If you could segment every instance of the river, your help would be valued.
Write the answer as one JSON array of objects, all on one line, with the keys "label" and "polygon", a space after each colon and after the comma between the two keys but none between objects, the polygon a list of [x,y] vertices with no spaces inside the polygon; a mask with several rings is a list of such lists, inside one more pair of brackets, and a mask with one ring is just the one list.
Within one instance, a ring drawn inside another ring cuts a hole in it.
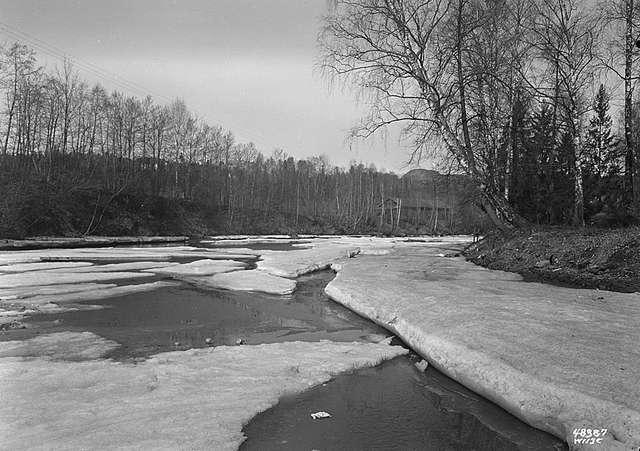
[{"label": "river", "polygon": [[[376,366],[339,375],[331,381],[296,395],[285,396],[278,404],[254,417],[242,430],[247,437],[240,449],[444,449],[529,450],[565,449],[566,445],[555,437],[530,427],[492,403],[477,395],[431,367],[422,372],[416,366],[421,357],[411,353]],[[88,331],[118,343],[118,347],[104,357],[118,361],[138,362],[160,352],[224,345],[250,345],[291,341],[378,341],[389,335],[387,331],[330,300],[322,291],[335,275],[326,270],[299,277],[297,288],[293,295],[285,296],[199,288],[186,283],[149,292],[132,294],[91,302],[105,308],[28,316],[25,322],[27,328],[3,332],[0,340],[24,340],[41,335],[65,331],[79,332]],[[291,243],[263,243],[247,246],[255,250],[277,250],[297,252]],[[312,419],[310,414],[317,411],[330,412],[331,418]],[[394,345],[405,345],[394,337]],[[199,244],[211,248],[212,244]]]}]

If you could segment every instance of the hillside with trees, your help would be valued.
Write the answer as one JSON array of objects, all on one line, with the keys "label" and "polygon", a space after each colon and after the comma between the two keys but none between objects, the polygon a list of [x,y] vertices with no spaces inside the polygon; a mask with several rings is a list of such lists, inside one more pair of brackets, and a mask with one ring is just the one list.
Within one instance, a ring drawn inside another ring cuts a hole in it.
[{"label": "hillside with trees", "polygon": [[[403,125],[403,137],[413,144],[412,162],[429,159],[448,169],[443,177],[400,176],[355,163],[349,168],[334,167],[322,156],[297,161],[282,150],[264,152],[251,143],[238,143],[231,131],[199,119],[181,100],[159,105],[151,97],[137,98],[85,83],[68,62],[49,70],[40,65],[33,50],[19,43],[4,46],[0,66],[1,113],[0,236],[178,233],[453,233],[495,229],[511,230],[532,225],[619,226],[638,222],[640,207],[640,177],[638,173],[640,105],[632,96],[637,73],[634,23],[640,16],[634,0],[617,0],[592,9],[587,0],[420,0],[331,2],[320,33],[320,67],[326,77],[359,89],[371,112],[349,133],[353,140],[369,136],[390,125]],[[612,79],[619,79],[625,106],[618,113],[610,107]]]},{"label": "hillside with trees", "polygon": [[150,97],[139,99],[84,83],[68,63],[60,69],[48,70],[38,64],[34,51],[18,42],[2,49],[2,98],[5,102],[1,117],[2,149],[0,160],[0,238],[46,235],[111,235],[249,233],[466,233],[483,227],[483,215],[472,204],[474,190],[466,178],[454,175],[418,182],[356,163],[347,169],[332,166],[325,156],[296,160],[279,148],[266,158],[252,143],[238,143],[231,131],[205,123],[178,100],[166,105],[156,104]]}]

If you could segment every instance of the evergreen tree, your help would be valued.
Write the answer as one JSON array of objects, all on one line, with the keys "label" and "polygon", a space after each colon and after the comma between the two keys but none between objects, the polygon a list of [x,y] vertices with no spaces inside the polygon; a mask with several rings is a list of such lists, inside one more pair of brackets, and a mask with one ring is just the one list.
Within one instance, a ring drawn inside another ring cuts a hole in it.
[{"label": "evergreen tree", "polygon": [[590,121],[587,138],[585,144],[582,157],[584,173],[598,178],[602,178],[608,174],[618,173],[620,170],[620,159],[616,149],[616,140],[611,131],[612,121],[609,112],[609,97],[603,84],[601,84],[593,103],[594,114]]},{"label": "evergreen tree", "polygon": [[518,175],[514,193],[514,200],[517,210],[524,216],[531,221],[539,223],[559,223],[568,220],[566,213],[571,211],[571,184],[567,176],[566,153],[565,147],[569,144],[563,140],[557,143],[557,134],[554,128],[554,115],[553,108],[548,105],[542,105],[538,110],[534,112],[530,120],[529,132],[524,141],[523,151],[518,162]]},{"label": "evergreen tree", "polygon": [[593,103],[594,114],[591,119],[582,155],[583,181],[585,189],[585,214],[596,222],[608,223],[615,222],[622,211],[622,180],[620,175],[623,162],[617,140],[611,129],[612,121],[609,112],[609,97],[604,86],[601,84]]}]

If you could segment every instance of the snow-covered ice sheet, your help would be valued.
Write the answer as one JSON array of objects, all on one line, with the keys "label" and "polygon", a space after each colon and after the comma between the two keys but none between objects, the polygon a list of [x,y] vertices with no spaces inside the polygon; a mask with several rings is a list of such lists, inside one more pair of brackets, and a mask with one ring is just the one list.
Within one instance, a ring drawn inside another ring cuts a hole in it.
[{"label": "snow-covered ice sheet", "polygon": [[263,243],[264,242],[271,242],[275,241],[280,242],[284,242],[287,240],[296,240],[289,235],[220,235],[218,236],[210,236],[206,238],[208,239],[201,241],[204,243],[221,243],[226,241],[235,243],[242,242],[260,242],[261,239]]},{"label": "snow-covered ice sheet", "polygon": [[235,271],[244,269],[247,265],[244,263],[231,260],[213,260],[205,259],[189,263],[151,269],[145,270],[148,272],[152,272],[158,274],[163,274],[175,276],[204,276]]},{"label": "snow-covered ice sheet", "polygon": [[21,251],[0,252],[0,265],[8,265],[22,263],[49,262],[59,263],[60,262],[97,261],[101,262],[122,261],[165,261],[169,259],[170,255],[163,253],[148,252],[145,248],[87,248],[85,249],[49,249]]},{"label": "snow-covered ice sheet", "polygon": [[24,263],[4,265],[0,266],[0,273],[19,273],[29,271],[60,269],[78,270],[82,267],[86,268],[94,266],[93,264],[88,262],[40,262],[36,263]]},{"label": "snow-covered ice sheet", "polygon": [[[338,274],[325,290],[330,297],[397,334],[436,367],[473,390],[492,400],[532,425],[572,442],[573,427],[609,428],[607,449],[620,445],[640,447],[640,295],[565,288],[542,284],[522,282],[520,275],[481,268],[458,258],[437,257],[443,251],[436,246],[400,246],[387,256],[361,256],[335,264]],[[455,242],[445,240],[440,246],[451,247]]]},{"label": "snow-covered ice sheet", "polygon": [[30,271],[24,273],[5,275],[0,275],[0,288],[13,288],[29,286],[35,286],[65,284],[92,282],[110,280],[132,279],[149,277],[153,277],[155,274],[140,272],[97,272],[85,273],[81,272],[71,273],[60,273],[52,271]]},{"label": "snow-covered ice sheet", "polygon": [[82,302],[91,301],[126,295],[136,293],[152,291],[157,289],[175,286],[176,282],[164,281],[159,281],[155,282],[141,284],[117,286],[92,290],[60,294],[41,295],[15,300],[11,304],[20,304],[32,308],[51,303],[60,304]]},{"label": "snow-covered ice sheet", "polygon": [[7,306],[5,305],[0,308],[0,323],[6,323],[16,321],[20,321],[25,315],[36,314],[46,314],[63,313],[73,311],[99,310],[105,308],[100,305],[94,305],[86,303],[80,304],[76,304],[70,303],[66,304],[46,303],[35,305],[31,308],[27,306],[18,304],[14,304],[13,308],[20,306],[18,310],[11,310],[11,306]]},{"label": "snow-covered ice sheet", "polygon": [[89,332],[58,332],[20,341],[12,341],[0,342],[0,368],[3,368],[2,363],[7,362],[2,358],[11,357],[21,357],[44,358],[59,360],[84,360],[100,358],[119,346],[116,342],[104,338]]},{"label": "snow-covered ice sheet", "polygon": [[304,391],[311,387],[325,382],[338,373],[376,364],[406,352],[404,348],[372,343],[338,343],[323,341],[319,342],[291,342],[249,346],[220,347],[159,354],[143,362],[132,364],[101,360],[79,362],[57,361],[39,358],[0,357],[0,435],[5,449],[194,449],[235,450],[244,439],[241,429],[253,416],[277,403],[280,396]]},{"label": "snow-covered ice sheet", "polygon": [[7,301],[41,295],[49,295],[70,293],[115,287],[115,284],[83,283],[76,284],[64,284],[56,285],[34,286],[30,286],[14,288],[8,288],[0,289],[0,301]]},{"label": "snow-covered ice sheet", "polygon": [[261,256],[261,260],[257,263],[257,267],[262,270],[278,276],[292,278],[315,271],[328,268],[331,264],[339,260],[351,257],[358,254],[359,248],[351,246],[336,245],[331,243],[324,243],[314,242],[314,247],[309,249],[303,249],[292,251],[264,251]]},{"label": "snow-covered ice sheet", "polygon": [[[158,262],[159,261],[153,262],[137,261],[135,262],[118,263],[97,265],[75,268],[71,271],[66,267],[57,268],[50,271],[55,272],[72,272],[76,273],[80,272],[84,273],[93,272],[122,272],[135,271],[159,268],[168,268],[177,264],[178,263]],[[66,263],[71,265],[72,262]]]},{"label": "snow-covered ice sheet", "polygon": [[296,285],[296,281],[281,277],[259,270],[246,270],[223,273],[205,277],[189,277],[184,279],[197,285],[214,288],[218,288],[241,291],[256,291],[271,294],[286,295],[294,292]]},{"label": "snow-covered ice sheet", "polygon": [[452,245],[467,244],[472,242],[472,237],[465,235],[457,235],[455,236],[440,237],[430,236],[400,237],[383,237],[361,236],[338,236],[320,240],[313,240],[311,244],[301,245],[299,246],[311,246],[315,247],[332,245],[353,246],[357,246],[360,250],[360,255],[386,255],[396,248],[411,246],[439,247],[445,245]]},{"label": "snow-covered ice sheet", "polygon": [[259,238],[230,239],[208,240],[204,240],[200,242],[207,244],[226,245],[238,245],[242,244],[246,245],[257,244],[288,244],[301,241],[301,239],[297,238]]},{"label": "snow-covered ice sheet", "polygon": [[244,258],[250,258],[258,256],[264,251],[259,250],[241,247],[231,246],[233,247],[226,247],[214,248],[216,254],[225,254],[244,255]]},{"label": "snow-covered ice sheet", "polygon": [[223,259],[248,258],[243,254],[233,254],[218,252],[214,249],[207,249],[188,246],[173,246],[171,247],[139,247],[125,248],[121,247],[103,248],[59,249],[48,249],[24,251],[18,251],[0,252],[0,265],[6,265],[24,263],[49,262],[72,262],[85,261],[108,262],[134,262],[167,261],[173,258],[194,258]]}]

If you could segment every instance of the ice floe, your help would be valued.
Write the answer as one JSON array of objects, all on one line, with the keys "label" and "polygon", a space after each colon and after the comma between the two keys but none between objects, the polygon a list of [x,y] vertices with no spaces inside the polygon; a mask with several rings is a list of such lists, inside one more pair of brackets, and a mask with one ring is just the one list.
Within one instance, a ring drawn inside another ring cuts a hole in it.
[{"label": "ice floe", "polygon": [[234,247],[228,247],[214,248],[216,254],[223,254],[244,255],[244,258],[249,258],[258,256],[264,252],[259,250],[241,247],[237,247],[233,246]]},{"label": "ice floe", "polygon": [[211,236],[200,242],[207,243],[217,243],[221,244],[229,242],[233,243],[244,242],[248,243],[271,242],[284,242],[297,239],[289,235],[222,235],[218,236]]},{"label": "ice floe", "polygon": [[263,244],[284,244],[297,243],[302,240],[298,238],[256,238],[234,239],[206,240],[200,242],[207,244],[224,245],[240,245]]},{"label": "ice floe", "polygon": [[246,263],[239,262],[232,260],[214,260],[204,259],[185,264],[181,264],[145,270],[144,271],[175,276],[204,276],[241,270],[247,267]]},{"label": "ice floe", "polygon": [[24,263],[51,262],[76,262],[80,261],[107,262],[134,262],[167,261],[173,258],[191,258],[196,259],[200,258],[215,259],[243,259],[252,257],[239,253],[231,254],[227,252],[218,252],[214,249],[199,248],[190,246],[172,246],[172,247],[102,248],[56,249],[47,249],[28,251],[20,251],[0,252],[0,265],[6,265]]},{"label": "ice floe", "polygon": [[310,249],[304,249],[293,251],[264,251],[261,256],[261,260],[257,263],[257,267],[262,270],[278,276],[292,278],[315,271],[328,268],[332,263],[342,259],[351,257],[358,254],[360,248],[349,246],[333,245],[330,243],[323,245],[318,245]]},{"label": "ice floe", "polygon": [[140,272],[100,272],[84,273],[80,272],[74,273],[61,273],[50,271],[31,271],[23,273],[6,275],[0,275],[0,288],[12,288],[30,286],[66,284],[111,280],[134,279],[138,278],[153,277],[155,274]]},{"label": "ice floe", "polygon": [[444,241],[437,245],[400,246],[387,256],[365,256],[343,261],[334,267],[340,272],[325,290],[330,297],[395,333],[440,370],[534,426],[571,442],[573,428],[609,428],[608,450],[618,446],[640,446],[640,345],[640,295],[565,288],[542,284],[522,282],[519,275],[480,268],[459,258],[440,258],[438,246],[451,246],[463,240]]},{"label": "ice floe", "polygon": [[10,341],[0,342],[0,359],[8,357],[32,357],[67,360],[84,360],[100,358],[119,346],[116,342],[104,338],[89,332],[58,332],[20,341]]},{"label": "ice floe", "polygon": [[165,281],[154,282],[132,285],[125,285],[77,292],[58,294],[44,295],[40,295],[14,300],[12,304],[19,304],[24,306],[33,307],[50,303],[61,304],[82,302],[98,300],[118,296],[122,296],[135,293],[153,291],[160,288],[175,286],[175,282]]},{"label": "ice floe", "polygon": [[191,277],[186,280],[202,286],[232,290],[243,291],[255,291],[267,293],[284,295],[293,293],[296,286],[296,281],[274,275],[260,270],[246,270],[223,273],[207,277]]},{"label": "ice floe", "polygon": [[4,250],[61,248],[78,247],[113,245],[140,245],[183,242],[187,241],[189,237],[183,236],[160,236],[152,237],[148,236],[126,237],[110,237],[88,236],[86,237],[43,237],[20,240],[0,240],[0,249]]},{"label": "ice floe", "polygon": [[320,240],[321,239],[314,240],[309,244],[299,245],[294,243],[294,246],[303,246],[324,247],[333,245],[350,246],[357,246],[360,250],[360,255],[384,255],[388,254],[397,248],[410,247],[440,247],[450,245],[466,244],[472,242],[472,237],[467,235],[457,235],[455,236],[440,237],[430,236],[402,237],[383,237],[361,236],[336,236]]},{"label": "ice floe", "polygon": [[61,294],[101,289],[115,287],[115,284],[83,283],[76,284],[64,284],[56,285],[34,286],[28,286],[16,288],[8,288],[0,289],[0,301],[7,300],[18,299],[40,295],[46,295]]},{"label": "ice floe", "polygon": [[[0,358],[0,434],[3,438],[2,446],[7,449],[184,449],[236,450],[243,440],[242,427],[256,414],[276,404],[281,396],[296,393],[325,382],[338,373],[376,364],[406,352],[404,348],[372,343],[338,343],[324,342],[291,342],[250,346],[219,347],[159,354],[143,362],[132,364],[101,360],[74,362],[33,358],[8,357]],[[84,338],[91,343],[96,339],[89,334]]]},{"label": "ice floe", "polygon": [[93,266],[93,264],[88,262],[40,262],[36,263],[24,263],[4,265],[0,266],[0,273],[18,273],[30,271],[60,269],[64,270],[69,269],[77,270],[82,267],[87,268]]},{"label": "ice floe", "polygon": [[[79,267],[72,271],[76,273],[80,272],[84,273],[91,272],[125,272],[161,268],[168,268],[178,264],[177,263],[159,262],[149,262],[141,261],[139,262],[116,263],[110,264],[105,264]],[[52,269],[53,272],[71,272],[68,267],[62,267],[60,268]],[[72,262],[66,263],[71,264]]]}]

